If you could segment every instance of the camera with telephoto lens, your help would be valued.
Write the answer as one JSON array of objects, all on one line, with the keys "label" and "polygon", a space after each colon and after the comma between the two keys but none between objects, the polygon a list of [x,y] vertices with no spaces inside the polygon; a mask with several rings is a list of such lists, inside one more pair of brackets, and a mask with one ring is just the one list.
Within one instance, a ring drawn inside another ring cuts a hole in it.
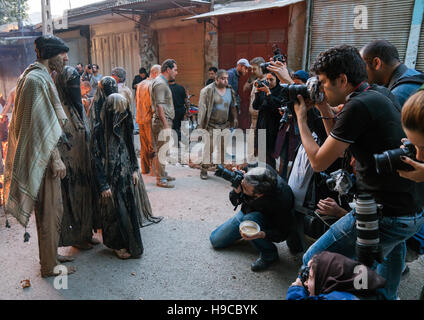
[{"label": "camera with telephoto lens", "polygon": [[295,115],[294,106],[292,102],[288,102],[284,100],[283,99],[281,103],[282,105],[279,109],[282,113],[283,111],[283,115],[280,120],[279,130],[288,122],[291,115]]},{"label": "camera with telephoto lens", "polygon": [[283,100],[293,102],[298,102],[297,95],[301,95],[305,100],[310,99],[314,104],[321,103],[324,99],[324,93],[321,89],[321,84],[317,76],[315,76],[308,79],[305,85],[301,84],[281,84],[282,89],[282,93]]},{"label": "camera with telephoto lens", "polygon": [[408,140],[403,141],[403,148],[399,148],[385,151],[381,154],[374,154],[376,169],[378,174],[386,174],[395,172],[397,170],[411,171],[415,169],[410,165],[402,161],[400,157],[405,156],[410,158],[416,162],[416,147]]},{"label": "camera with telephoto lens", "polygon": [[[287,61],[287,57],[286,55],[281,53],[281,51],[275,43],[272,47],[272,50],[274,55],[272,59],[274,62],[279,61],[283,63],[284,63]],[[261,63],[260,66],[261,69],[263,74],[269,73],[269,71],[266,67],[270,66],[270,62],[264,62],[266,63]]]},{"label": "camera with telephoto lens", "polygon": [[326,184],[329,189],[333,191],[337,192],[341,195],[347,195],[353,186],[354,185],[354,181],[352,179],[350,174],[346,171],[342,169],[333,172],[328,175],[328,174],[324,172],[320,172],[321,177],[326,181]]},{"label": "camera with telephoto lens", "polygon": [[269,82],[266,80],[258,80],[254,82],[254,84],[256,88],[260,88],[265,86],[269,87]]},{"label": "camera with telephoto lens", "polygon": [[370,268],[376,260],[380,264],[383,260],[382,250],[379,237],[379,217],[381,213],[382,206],[377,204],[372,196],[368,194],[359,194],[356,200],[356,206],[355,210],[356,218],[356,228],[357,232],[356,249],[357,260]]},{"label": "camera with telephoto lens", "polygon": [[243,172],[238,170],[232,171],[227,169],[223,166],[221,165],[217,165],[217,170],[216,168],[215,176],[221,177],[230,182],[231,182],[231,186],[235,189],[239,187],[244,177],[244,173]]}]

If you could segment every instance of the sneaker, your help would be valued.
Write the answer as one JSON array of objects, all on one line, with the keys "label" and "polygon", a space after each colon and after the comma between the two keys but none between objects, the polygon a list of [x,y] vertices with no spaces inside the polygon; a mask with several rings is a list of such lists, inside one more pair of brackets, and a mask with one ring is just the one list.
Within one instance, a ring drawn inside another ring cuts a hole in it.
[{"label": "sneaker", "polygon": [[269,262],[265,260],[260,257],[255,262],[251,264],[251,270],[254,272],[262,271],[268,269],[270,265],[271,265],[278,260],[278,258],[272,261],[269,261]]},{"label": "sneaker", "polygon": [[174,188],[174,185],[170,183],[170,182],[165,179],[163,180],[161,180],[157,181],[156,185],[160,187],[167,188]]}]

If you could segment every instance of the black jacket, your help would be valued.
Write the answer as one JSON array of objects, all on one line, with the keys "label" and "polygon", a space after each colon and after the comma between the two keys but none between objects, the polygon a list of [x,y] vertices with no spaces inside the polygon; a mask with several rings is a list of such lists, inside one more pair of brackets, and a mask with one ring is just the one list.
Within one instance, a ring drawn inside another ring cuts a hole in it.
[{"label": "black jacket", "polygon": [[267,194],[257,199],[252,199],[246,196],[242,193],[237,193],[233,190],[230,192],[229,197],[232,204],[236,207],[241,204],[241,211],[245,214],[252,212],[260,212],[265,218],[265,225],[263,231],[267,234],[265,239],[274,242],[280,242],[285,241],[289,234],[292,218],[294,201],[294,197],[291,189],[288,185],[282,178],[278,176],[278,183],[277,188],[273,193]]}]

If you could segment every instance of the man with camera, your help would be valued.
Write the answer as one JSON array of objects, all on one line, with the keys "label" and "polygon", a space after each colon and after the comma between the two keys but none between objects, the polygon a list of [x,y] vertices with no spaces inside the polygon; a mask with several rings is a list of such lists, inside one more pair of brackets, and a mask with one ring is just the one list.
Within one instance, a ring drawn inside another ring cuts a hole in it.
[{"label": "man with camera", "polygon": [[[269,166],[252,168],[245,174],[240,171],[231,172],[220,166],[216,174],[231,182],[234,189],[230,192],[229,197],[231,202],[236,208],[241,204],[241,209],[236,215],[214,230],[209,238],[214,249],[225,248],[242,238],[251,242],[254,247],[259,251],[260,255],[258,259],[251,265],[251,270],[255,272],[265,270],[272,264],[278,260],[278,253],[277,248],[273,242],[280,242],[285,241],[289,233],[291,223],[294,198],[290,188],[278,175],[275,170],[271,169]],[[240,224],[245,221],[252,221],[259,225],[260,231],[253,234],[245,234],[240,229]]]},{"label": "man with camera", "polygon": [[[403,242],[419,230],[424,221],[422,209],[418,205],[413,182],[402,178],[395,172],[378,175],[373,155],[399,147],[399,141],[405,136],[400,121],[399,108],[395,98],[387,88],[371,85],[366,82],[367,76],[365,64],[355,47],[343,45],[322,52],[317,58],[312,69],[318,76],[327,101],[317,104],[322,117],[328,136],[321,148],[315,141],[307,125],[306,115],[309,108],[302,95],[298,95],[295,107],[302,143],[314,170],[321,171],[327,169],[348,147],[356,160],[356,188],[358,194],[368,193],[382,206],[382,215],[378,220],[381,253],[384,258],[377,267],[378,273],[386,279],[385,296],[389,299],[396,299],[405,257]],[[355,257],[355,244],[358,232],[355,226],[358,212],[352,211],[333,224],[331,228],[309,248],[302,259],[305,266],[314,254],[325,250],[340,253],[350,257]],[[335,115],[330,106],[335,106],[344,104],[340,113]],[[279,75],[284,76],[287,72],[282,66]],[[370,249],[369,255],[373,254]]]}]

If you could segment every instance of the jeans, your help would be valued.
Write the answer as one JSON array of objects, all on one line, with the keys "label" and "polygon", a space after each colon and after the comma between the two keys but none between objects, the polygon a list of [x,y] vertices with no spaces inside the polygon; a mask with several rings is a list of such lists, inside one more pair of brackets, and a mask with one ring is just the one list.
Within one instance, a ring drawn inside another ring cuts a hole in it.
[{"label": "jeans", "polygon": [[[424,222],[424,218],[423,211],[412,216],[392,217],[383,217],[379,220],[380,240],[384,259],[381,264],[375,264],[378,274],[386,279],[386,285],[383,292],[386,298],[392,300],[397,299],[397,292],[405,262],[406,248],[405,241],[419,230]],[[356,219],[353,211],[351,211],[331,226],[329,230],[312,245],[303,256],[303,264],[307,265],[308,261],[316,254],[323,251],[329,251],[342,254],[347,257],[356,259],[355,246],[357,234],[355,224]]]},{"label": "jeans", "polygon": [[[211,244],[215,249],[228,247],[236,241],[242,239],[239,230],[239,226],[241,222],[248,220],[256,222],[263,231],[264,223],[263,215],[259,212],[253,212],[245,214],[240,210],[236,215],[214,230],[210,237]],[[256,239],[251,241],[252,245],[260,252],[260,257],[267,262],[271,262],[278,259],[278,251],[276,246],[271,241],[263,239]]]}]

